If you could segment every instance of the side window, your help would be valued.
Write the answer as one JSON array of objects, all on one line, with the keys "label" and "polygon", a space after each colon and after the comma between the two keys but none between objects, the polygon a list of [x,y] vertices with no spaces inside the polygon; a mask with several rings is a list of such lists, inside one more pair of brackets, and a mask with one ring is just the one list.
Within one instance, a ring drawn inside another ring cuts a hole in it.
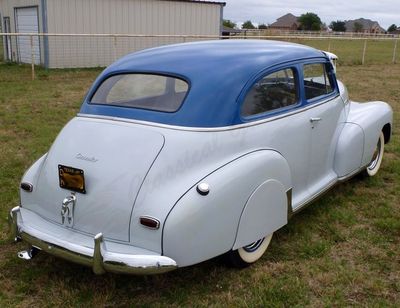
[{"label": "side window", "polygon": [[321,96],[326,95],[333,92],[333,88],[332,86],[326,70],[326,65],[323,63],[318,63],[314,64],[305,64],[303,68],[304,76],[304,81],[305,95],[307,100],[309,100]]},{"label": "side window", "polygon": [[299,95],[298,92],[297,82],[295,77],[295,73],[293,69],[285,69],[270,74],[264,77],[253,85],[253,86],[247,95],[244,101],[241,112],[242,116],[249,116],[276,110],[297,104]]}]

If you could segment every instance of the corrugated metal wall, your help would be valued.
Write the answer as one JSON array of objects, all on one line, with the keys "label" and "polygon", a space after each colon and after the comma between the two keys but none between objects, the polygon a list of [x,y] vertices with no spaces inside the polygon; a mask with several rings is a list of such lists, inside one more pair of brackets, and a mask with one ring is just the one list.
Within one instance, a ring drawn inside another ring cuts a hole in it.
[{"label": "corrugated metal wall", "polygon": [[[221,6],[217,4],[195,3],[175,1],[143,0],[48,0],[48,33],[81,33],[159,34],[188,35],[220,35]],[[182,42],[183,39],[159,38],[49,38],[49,67],[83,67],[106,66],[122,55],[138,50],[170,43]]]},{"label": "corrugated metal wall", "polygon": [[[156,0],[0,0],[0,17],[9,16],[11,21],[11,30],[15,33],[14,7],[38,6],[39,20],[39,32],[46,32],[46,23],[43,23],[43,11],[41,5],[47,10],[47,31],[49,33],[125,34],[170,35],[220,35],[222,12],[220,4]],[[53,68],[107,66],[121,56],[131,52],[155,46],[186,41],[182,38],[126,38],[62,37],[49,37],[48,39],[40,38],[41,63]],[[13,39],[13,60],[17,60],[17,49],[15,36]]]},{"label": "corrugated metal wall", "polygon": [[219,35],[220,27],[220,6],[213,4],[173,1],[145,0],[47,0],[48,22],[48,31],[51,33],[118,33],[151,34],[187,34],[210,35]]},{"label": "corrugated metal wall", "polygon": [[[42,15],[41,0],[0,0],[0,10],[2,29],[4,29],[4,17],[9,17],[10,19],[11,32],[16,32],[15,13],[15,8],[29,7],[34,6],[38,7],[39,32],[43,32],[42,23]],[[18,61],[18,50],[17,41],[16,37],[11,37],[11,51],[12,61]],[[43,39],[40,39],[40,63],[44,64],[44,60]],[[28,38],[21,38],[24,39],[30,39]],[[2,47],[5,48],[5,46]]]}]

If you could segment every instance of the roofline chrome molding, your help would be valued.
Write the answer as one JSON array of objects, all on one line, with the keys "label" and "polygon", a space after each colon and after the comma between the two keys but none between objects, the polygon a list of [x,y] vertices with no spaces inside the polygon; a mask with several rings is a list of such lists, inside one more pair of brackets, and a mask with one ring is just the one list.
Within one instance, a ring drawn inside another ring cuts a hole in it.
[{"label": "roofline chrome molding", "polygon": [[[92,252],[91,256],[65,248],[61,245],[52,243],[51,240],[43,240],[29,233],[29,228],[24,228],[23,222],[20,216],[20,207],[14,207],[11,211],[9,217],[9,222],[11,229],[11,233],[15,241],[22,240],[28,243],[36,249],[44,251],[50,254],[67,260],[76,263],[86,266],[92,267],[94,274],[103,274],[107,272],[122,274],[144,275],[159,274],[171,271],[178,267],[176,262],[169,257],[157,255],[135,255],[125,254],[107,251],[105,242],[104,242],[102,233],[98,233],[94,238],[94,248],[88,250]],[[87,250],[89,247],[77,247],[76,250],[80,248]]]},{"label": "roofline chrome molding", "polygon": [[271,116],[258,120],[250,121],[245,123],[228,126],[214,127],[193,127],[173,125],[147,121],[111,116],[98,115],[92,114],[78,113],[76,117],[107,120],[144,125],[168,129],[175,130],[187,131],[202,132],[214,132],[227,131],[250,127],[281,119],[295,114],[300,113],[321,105],[341,95],[338,94],[334,97],[330,97],[321,101],[315,103],[311,103],[306,106],[302,108],[297,108],[291,111],[286,112],[275,116]]}]

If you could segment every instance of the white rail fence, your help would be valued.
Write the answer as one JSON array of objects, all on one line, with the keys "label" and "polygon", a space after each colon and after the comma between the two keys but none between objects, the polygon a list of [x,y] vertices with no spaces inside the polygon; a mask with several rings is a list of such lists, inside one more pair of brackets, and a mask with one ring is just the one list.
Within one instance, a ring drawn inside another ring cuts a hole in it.
[{"label": "white rail fence", "polygon": [[392,33],[384,33],[362,32],[349,32],[321,31],[317,31],[295,30],[290,30],[276,29],[271,28],[267,29],[242,29],[237,31],[244,35],[269,36],[267,35],[280,36],[287,36],[318,37],[338,37],[361,38],[378,38],[376,37],[385,38],[400,38],[400,34]]},{"label": "white rail fence", "polygon": [[331,36],[275,35],[218,36],[196,35],[155,35],[121,34],[59,34],[37,33],[0,33],[0,61],[4,61],[30,64],[32,68],[32,78],[35,79],[35,66],[39,65],[48,68],[70,68],[105,67],[126,54],[148,48],[170,44],[207,40],[230,39],[250,39],[284,40],[304,44],[335,53],[339,56],[339,63],[354,65],[399,63],[400,59],[398,49],[398,42],[400,38],[391,36],[358,37],[344,36]]}]

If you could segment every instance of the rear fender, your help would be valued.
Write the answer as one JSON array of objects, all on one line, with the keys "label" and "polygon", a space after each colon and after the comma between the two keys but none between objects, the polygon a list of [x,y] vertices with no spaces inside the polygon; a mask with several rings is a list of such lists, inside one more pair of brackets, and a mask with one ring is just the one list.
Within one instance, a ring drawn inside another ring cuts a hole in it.
[{"label": "rear fender", "polygon": [[28,192],[22,189],[20,189],[20,197],[21,205],[23,204],[34,203],[34,202],[36,195],[36,191],[38,179],[42,167],[46,159],[47,155],[47,153],[46,153],[35,162],[25,173],[22,178],[21,182],[27,183],[31,184],[33,188],[32,192]]},{"label": "rear fender", "polygon": [[[254,215],[260,207],[261,202],[266,209],[270,204],[255,198],[263,196],[277,185],[285,196],[280,198],[285,200],[277,213],[265,210],[259,214],[279,217],[280,226],[287,222],[286,191],[291,188],[290,170],[286,160],[277,152],[270,150],[260,150],[245,155],[223,166],[199,181],[207,183],[210,188],[209,194],[205,196],[198,193],[196,189],[198,183],[183,195],[170,212],[165,222],[163,232],[163,254],[175,259],[179,266],[186,266],[206,260],[222,254],[232,249],[235,243],[237,234],[239,239],[243,239],[242,229],[247,239],[253,241],[258,239],[260,230],[249,230],[247,220],[241,223],[241,217],[247,217],[245,206],[249,204],[250,212]],[[260,233],[269,233],[269,229],[263,228]],[[276,207],[271,207],[271,211],[275,211]],[[263,195],[255,193],[259,190]],[[273,229],[279,227],[274,224]]]}]

